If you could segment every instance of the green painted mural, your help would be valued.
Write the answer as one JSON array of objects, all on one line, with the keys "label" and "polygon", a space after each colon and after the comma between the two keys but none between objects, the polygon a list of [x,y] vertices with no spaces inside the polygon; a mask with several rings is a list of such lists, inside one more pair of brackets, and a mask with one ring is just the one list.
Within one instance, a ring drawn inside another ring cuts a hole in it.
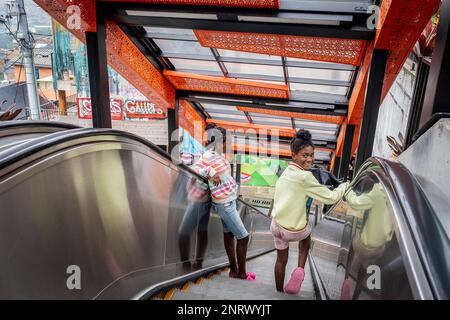
[{"label": "green painted mural", "polygon": [[288,164],[288,162],[283,160],[273,159],[267,159],[254,156],[246,155],[241,155],[242,159],[241,172],[241,181],[242,185],[248,186],[269,187],[274,187],[279,177]]}]

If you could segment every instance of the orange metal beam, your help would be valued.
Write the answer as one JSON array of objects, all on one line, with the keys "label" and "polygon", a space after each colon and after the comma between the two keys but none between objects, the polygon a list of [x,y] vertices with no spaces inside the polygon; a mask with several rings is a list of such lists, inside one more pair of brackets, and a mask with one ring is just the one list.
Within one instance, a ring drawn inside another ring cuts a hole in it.
[{"label": "orange metal beam", "polygon": [[239,107],[238,105],[237,109],[244,112],[249,112],[254,113],[271,115],[278,116],[301,119],[322,122],[338,124],[342,124],[344,117],[342,116],[319,115],[313,114],[308,114],[292,112],[274,110],[262,109],[246,107]]},{"label": "orange metal beam", "polygon": [[363,111],[364,107],[365,96],[369,72],[372,59],[373,47],[373,43],[369,43],[364,59],[362,67],[361,67],[351,96],[349,102],[348,119],[348,123],[352,125],[359,125],[362,120]]},{"label": "orange metal beam", "polygon": [[407,58],[429,21],[440,5],[441,0],[383,0],[380,15],[380,27],[377,31],[375,42],[375,48],[391,50],[388,60],[387,65],[382,97],[385,97]]},{"label": "orange metal beam", "polygon": [[274,98],[285,99],[289,99],[289,88],[285,85],[277,85],[257,82],[240,80],[231,78],[211,76],[164,70],[163,74],[173,85],[177,90],[184,90],[208,92],[253,96]]},{"label": "orange metal beam", "polygon": [[360,65],[366,42],[365,40],[342,39],[318,37],[294,36],[284,35],[264,34],[237,32],[211,31],[204,30],[193,30],[197,38],[202,46],[207,47],[274,55],[305,59],[347,64],[356,65]]},{"label": "orange metal beam", "polygon": [[115,22],[108,21],[106,26],[107,32],[107,41],[108,63],[119,73],[146,97],[156,104],[164,109],[170,108],[174,108],[175,104],[175,90],[172,86],[133,43]]},{"label": "orange metal beam", "polygon": [[343,156],[342,155],[343,145],[345,137],[345,134],[347,126],[347,121],[344,121],[344,122],[341,127],[340,130],[337,141],[336,150],[336,155],[339,157]]},{"label": "orange metal beam", "polygon": [[333,153],[330,161],[329,170],[331,172],[333,172],[335,163],[336,155],[337,154]]},{"label": "orange metal beam", "polygon": [[196,140],[203,144],[204,140],[204,136],[205,126],[206,126],[205,122],[202,118],[197,112],[191,105],[190,103],[185,100],[179,100],[179,104],[178,115],[179,126],[188,131],[191,136]]}]

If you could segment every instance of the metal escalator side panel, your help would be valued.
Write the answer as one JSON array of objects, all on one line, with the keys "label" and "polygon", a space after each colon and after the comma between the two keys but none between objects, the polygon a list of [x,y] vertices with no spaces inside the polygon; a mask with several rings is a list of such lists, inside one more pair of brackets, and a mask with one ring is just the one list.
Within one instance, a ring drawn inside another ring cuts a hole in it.
[{"label": "metal escalator side panel", "polygon": [[[52,134],[13,148],[4,153],[0,161],[0,205],[2,209],[0,216],[0,271],[3,276],[0,297],[7,299],[118,299],[131,298],[155,284],[191,273],[183,267],[183,262],[194,262],[199,242],[196,226],[188,232],[191,239],[186,261],[182,256],[186,254],[181,247],[180,228],[190,205],[188,186],[181,180],[199,179],[189,171],[173,165],[168,155],[157,150],[150,144],[125,133],[109,130],[76,129]],[[213,212],[208,225],[208,244],[203,259],[203,269],[227,262],[223,242],[222,222]],[[67,284],[71,282],[70,266],[77,266],[81,271],[81,289],[70,290]],[[253,247],[253,241],[249,251],[249,256],[272,248]]]},{"label": "metal escalator side panel", "polygon": [[414,248],[420,262],[424,269],[425,274],[420,276],[426,279],[430,286],[432,291],[433,297],[439,299],[450,299],[450,237],[444,226],[442,221],[429,202],[419,183],[406,167],[401,164],[395,163],[388,161],[383,161],[383,170],[386,183],[390,183],[403,213],[405,223],[405,227],[411,235],[410,246]]},{"label": "metal escalator side panel", "polygon": [[[3,209],[1,217],[2,256],[1,270],[4,277],[0,294],[2,298],[89,299],[117,279],[136,270],[164,265],[165,236],[168,220],[168,197],[170,193],[171,181],[166,174],[169,168],[163,168],[155,161],[128,146],[95,146],[90,145],[59,153],[50,159],[44,159],[23,170],[15,177],[0,184],[0,202]],[[77,265],[81,271],[81,290],[69,290],[66,285],[69,275],[65,272],[70,265]],[[151,170],[156,167],[162,171],[158,177]],[[136,173],[140,174],[141,179],[136,179]]]},{"label": "metal escalator side panel", "polygon": [[365,170],[359,173],[350,190],[346,193],[345,200],[335,205],[315,228],[312,235],[312,255],[327,297],[331,299],[407,299],[413,297],[417,299],[429,299],[433,297],[422,264],[412,240],[411,234],[401,206],[391,185],[387,180],[383,166],[376,161],[365,165]]}]

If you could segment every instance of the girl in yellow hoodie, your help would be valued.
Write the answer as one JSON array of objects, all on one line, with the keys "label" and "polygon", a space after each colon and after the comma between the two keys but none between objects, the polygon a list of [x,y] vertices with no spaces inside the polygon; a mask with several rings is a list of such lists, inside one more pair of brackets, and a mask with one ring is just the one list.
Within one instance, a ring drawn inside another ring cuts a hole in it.
[{"label": "girl in yellow hoodie", "polygon": [[310,246],[311,226],[308,222],[307,209],[307,202],[310,197],[326,204],[334,204],[342,198],[347,186],[347,182],[332,191],[320,184],[309,170],[314,162],[314,145],[312,141],[310,132],[306,130],[299,130],[291,142],[291,149],[293,161],[285,170],[277,182],[275,189],[271,229],[277,251],[277,260],[275,266],[275,279],[277,291],[283,291],[286,264],[288,260],[289,242],[299,242],[298,268],[294,269],[288,282],[284,288],[284,292],[291,294],[298,294],[304,278],[304,269]]}]

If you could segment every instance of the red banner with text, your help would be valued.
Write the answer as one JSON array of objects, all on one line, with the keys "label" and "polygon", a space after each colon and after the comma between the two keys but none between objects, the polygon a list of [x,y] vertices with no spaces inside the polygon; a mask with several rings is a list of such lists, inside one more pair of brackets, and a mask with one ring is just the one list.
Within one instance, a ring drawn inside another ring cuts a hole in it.
[{"label": "red banner with text", "polygon": [[128,100],[125,104],[125,114],[127,118],[134,118],[157,119],[165,119],[166,115],[163,109],[156,107],[155,104],[149,101],[142,101]]},{"label": "red banner with text", "polygon": [[[81,119],[92,119],[92,107],[91,98],[77,98],[77,103],[78,117]],[[123,114],[122,101],[119,99],[111,99],[110,103],[111,117],[112,120],[123,120]]]}]

